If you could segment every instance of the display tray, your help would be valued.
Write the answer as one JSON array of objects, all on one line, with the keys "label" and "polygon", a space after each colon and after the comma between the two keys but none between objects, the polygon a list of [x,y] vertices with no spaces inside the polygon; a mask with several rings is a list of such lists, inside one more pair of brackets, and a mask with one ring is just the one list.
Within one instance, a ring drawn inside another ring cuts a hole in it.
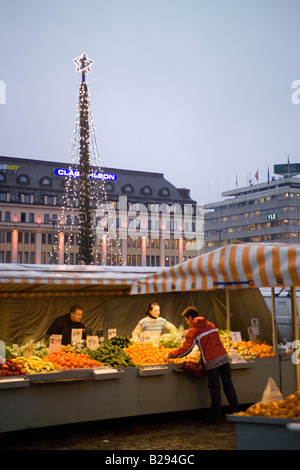
[{"label": "display tray", "polygon": [[58,371],[56,370],[48,372],[40,372],[32,373],[27,376],[31,383],[47,383],[55,381],[61,381],[80,380],[84,379],[93,378],[93,368],[79,368],[75,369],[65,369]]},{"label": "display tray", "polygon": [[27,387],[30,383],[30,382],[27,377],[27,376],[20,375],[18,376],[9,376],[1,377],[0,380],[0,390],[2,389],[17,388]]},{"label": "display tray", "polygon": [[255,361],[249,360],[246,361],[248,362],[234,363],[230,363],[230,368],[233,370],[244,369],[248,369],[253,367],[255,363]]},{"label": "display tray", "polygon": [[100,368],[98,369],[93,369],[92,375],[94,380],[105,380],[118,379],[122,377],[124,373],[124,370],[119,368],[115,369]]},{"label": "display tray", "polygon": [[150,366],[139,366],[138,371],[139,376],[143,377],[150,376],[154,376],[167,374],[169,369],[168,366],[158,365],[152,365]]}]

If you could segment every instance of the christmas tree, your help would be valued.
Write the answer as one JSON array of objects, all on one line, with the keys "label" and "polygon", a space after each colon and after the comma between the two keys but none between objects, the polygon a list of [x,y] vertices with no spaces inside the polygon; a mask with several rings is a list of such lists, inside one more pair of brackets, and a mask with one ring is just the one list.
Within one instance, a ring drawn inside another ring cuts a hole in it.
[{"label": "christmas tree", "polygon": [[[90,105],[88,86],[86,80],[86,74],[91,71],[92,62],[85,54],[83,54],[74,60],[78,72],[81,72],[81,81],[79,89],[79,96],[76,125],[71,156],[70,176],[66,179],[61,221],[65,226],[65,233],[72,239],[77,213],[79,214],[78,255],[78,263],[87,265],[94,264],[94,257],[98,263],[98,251],[101,246],[102,264],[106,264],[107,252],[113,246],[106,234],[104,246],[99,236],[99,246],[96,246],[96,231],[93,226],[93,208],[104,207],[107,214],[109,214],[109,205],[107,198],[104,180],[91,178],[92,173],[102,174],[101,164]],[[114,253],[109,256],[110,264],[117,264],[116,258],[122,263],[117,233],[113,231],[113,237],[119,250],[118,254]],[[69,249],[68,243],[65,250]]]}]

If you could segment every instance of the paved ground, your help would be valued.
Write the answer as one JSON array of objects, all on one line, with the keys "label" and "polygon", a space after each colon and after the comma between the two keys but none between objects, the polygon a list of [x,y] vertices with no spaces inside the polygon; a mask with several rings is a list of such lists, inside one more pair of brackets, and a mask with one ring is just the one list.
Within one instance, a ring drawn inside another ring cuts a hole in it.
[{"label": "paved ground", "polygon": [[225,416],[221,424],[217,425],[203,424],[206,416],[206,410],[146,416],[76,424],[29,430],[0,434],[0,450],[83,450],[111,451],[120,450],[124,451],[141,450],[173,451],[208,450],[235,450],[235,435],[234,424],[227,421]]}]

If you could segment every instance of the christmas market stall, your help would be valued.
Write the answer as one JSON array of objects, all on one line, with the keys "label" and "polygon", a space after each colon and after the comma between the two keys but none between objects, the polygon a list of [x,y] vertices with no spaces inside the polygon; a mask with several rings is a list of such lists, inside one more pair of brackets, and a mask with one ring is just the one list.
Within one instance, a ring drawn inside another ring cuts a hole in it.
[{"label": "christmas market stall", "polygon": [[[278,285],[280,280],[287,284],[284,276],[287,269],[291,278],[296,276],[292,266],[298,256],[293,247],[287,247],[286,255],[291,261],[291,265],[275,270],[272,279],[265,277],[266,268],[273,263],[270,256],[285,259],[280,246],[231,245],[170,268],[46,265],[0,265],[0,340],[6,355],[6,365],[18,356],[21,368],[12,375],[0,377],[0,390],[3,408],[0,432],[69,423],[210,407],[210,401],[205,374],[201,379],[183,367],[183,362],[165,362],[167,348],[176,346],[184,335],[184,324],[181,314],[185,307],[193,305],[219,328],[229,353],[234,350],[239,358],[232,361],[233,376],[241,403],[251,403],[259,400],[269,375],[280,384],[280,360],[276,351],[277,331],[275,322],[258,288],[261,284]],[[98,345],[76,344],[75,350],[66,354],[86,355],[92,349],[89,359],[95,358],[96,351],[104,346],[114,348],[114,353],[106,349],[107,364],[102,354],[100,364],[80,362],[83,367],[61,366],[57,356],[50,355],[44,343],[45,333],[53,319],[66,313],[74,302],[82,304],[84,312],[83,320],[91,340],[97,338]],[[164,344],[139,343],[128,346],[132,332],[138,320],[142,318],[149,303],[155,301],[160,304],[162,316],[177,327],[176,338],[163,333]],[[51,370],[25,370],[25,360],[40,355]],[[251,351],[250,344],[260,343],[260,348]],[[120,348],[123,356],[113,361],[110,356],[120,354]],[[146,359],[142,354],[138,348],[147,349]],[[187,359],[189,364],[197,360],[196,356]],[[54,356],[54,369],[50,366]],[[262,282],[257,282],[258,273]]]}]

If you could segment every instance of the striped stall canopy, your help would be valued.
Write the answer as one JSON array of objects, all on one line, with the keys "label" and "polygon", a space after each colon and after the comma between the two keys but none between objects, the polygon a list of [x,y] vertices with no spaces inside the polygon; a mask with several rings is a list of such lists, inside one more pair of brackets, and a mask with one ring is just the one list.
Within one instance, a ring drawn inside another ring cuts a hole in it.
[{"label": "striped stall canopy", "polygon": [[154,272],[157,272],[157,268],[94,266],[45,265],[4,264],[0,264],[0,297],[32,297],[86,295],[116,295],[129,294],[133,281],[145,277]]},{"label": "striped stall canopy", "polygon": [[275,287],[300,286],[300,245],[270,244],[241,244],[228,245],[170,268],[166,268],[159,273],[155,273],[143,279],[135,280],[132,287],[131,294],[143,294],[208,290],[214,290],[222,288],[265,287]]}]

